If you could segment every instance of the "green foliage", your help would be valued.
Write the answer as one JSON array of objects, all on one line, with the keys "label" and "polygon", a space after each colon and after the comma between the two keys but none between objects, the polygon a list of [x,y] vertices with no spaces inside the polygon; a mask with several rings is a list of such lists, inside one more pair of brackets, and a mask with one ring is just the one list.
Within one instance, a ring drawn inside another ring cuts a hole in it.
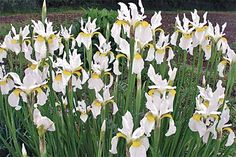
[{"label": "green foliage", "polygon": [[[88,19],[86,18],[91,17],[92,20],[96,19],[96,23],[98,27],[100,27],[99,31],[103,33],[105,35],[107,31],[107,29],[109,30],[111,26],[116,20],[117,15],[118,15],[117,11],[110,10],[104,9],[101,10],[96,8],[96,9],[91,8],[91,9],[86,10],[85,8],[84,11],[83,19]],[[78,33],[80,30],[80,25],[81,19],[79,19],[73,24],[74,26],[74,33]],[[107,27],[108,25],[108,29]]]}]

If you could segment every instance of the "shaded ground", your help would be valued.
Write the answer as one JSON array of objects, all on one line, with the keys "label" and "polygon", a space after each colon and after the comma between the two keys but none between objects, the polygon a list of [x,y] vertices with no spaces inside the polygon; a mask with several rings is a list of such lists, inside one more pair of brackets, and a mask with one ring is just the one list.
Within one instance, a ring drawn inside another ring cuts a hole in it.
[{"label": "shaded ground", "polygon": [[[236,40],[236,13],[234,12],[211,12],[209,13],[208,14],[208,20],[210,20],[213,24],[218,23],[221,25],[225,22],[227,22],[227,26],[225,32],[228,39],[230,43],[235,42]],[[23,25],[29,23],[31,19],[37,20],[41,18],[39,14],[17,14],[19,15],[1,16],[0,17],[0,25],[12,24],[19,23]],[[72,23],[74,20],[79,18],[82,14],[83,13],[79,12],[73,11],[75,12],[59,13],[54,13],[48,14],[48,18],[52,21],[58,23],[65,23],[66,21]],[[163,21],[162,19],[163,27],[166,32],[172,32],[172,29],[175,22],[175,17],[177,14],[177,12],[162,12]],[[187,14],[188,17],[191,14]],[[190,11],[186,11],[187,13]],[[202,13],[200,12],[200,14],[204,14]],[[151,13],[149,17],[152,15]],[[180,16],[182,13],[181,11]]]}]

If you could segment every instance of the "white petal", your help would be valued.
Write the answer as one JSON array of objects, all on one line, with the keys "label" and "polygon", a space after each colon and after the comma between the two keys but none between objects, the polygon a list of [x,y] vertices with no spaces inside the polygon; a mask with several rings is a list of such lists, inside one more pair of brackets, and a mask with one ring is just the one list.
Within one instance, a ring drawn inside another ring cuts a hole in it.
[{"label": "white petal", "polygon": [[115,75],[121,75],[121,73],[119,69],[119,60],[117,58],[113,64],[113,71]]},{"label": "white petal", "polygon": [[142,58],[137,59],[135,58],[134,57],[132,69],[132,73],[136,74],[140,74],[144,67],[144,62]]},{"label": "white petal", "polygon": [[174,134],[176,131],[176,127],[174,123],[174,120],[171,118],[169,122],[169,127],[168,131],[165,135],[165,136],[169,136]]},{"label": "white petal", "polygon": [[231,130],[229,133],[227,141],[225,145],[226,146],[230,146],[234,143],[235,135],[233,131]]},{"label": "white petal", "polygon": [[151,61],[155,58],[154,57],[155,50],[153,46],[151,46],[148,51],[147,57],[146,57],[145,61]]},{"label": "white petal", "polygon": [[109,151],[113,154],[117,154],[117,150],[118,138],[117,136],[114,136],[111,141],[111,149]]},{"label": "white petal", "polygon": [[47,99],[47,95],[43,92],[42,91],[38,93],[37,96],[37,103],[42,106],[43,105],[46,103]]},{"label": "white petal", "polygon": [[9,105],[15,108],[19,106],[19,94],[16,94],[14,91],[9,95],[8,100]]},{"label": "white petal", "polygon": [[80,118],[84,123],[87,121],[88,115],[83,113],[81,113]]},{"label": "white petal", "polygon": [[138,147],[131,146],[129,150],[130,154],[130,157],[146,157],[146,148],[142,145]]}]

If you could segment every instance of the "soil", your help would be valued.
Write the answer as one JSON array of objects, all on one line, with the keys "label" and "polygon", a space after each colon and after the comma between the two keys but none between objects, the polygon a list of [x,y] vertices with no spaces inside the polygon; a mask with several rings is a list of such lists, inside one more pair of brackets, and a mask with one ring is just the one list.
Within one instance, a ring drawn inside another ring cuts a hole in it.
[{"label": "soil", "polygon": [[[208,15],[208,20],[209,20],[214,24],[218,23],[221,25],[227,22],[227,26],[225,30],[226,37],[230,43],[232,43],[236,41],[236,13],[234,12],[209,12]],[[20,23],[27,23],[32,19],[37,20],[41,18],[39,14],[17,14],[19,15],[4,16],[0,16],[0,26],[1,24]],[[48,14],[48,17],[50,21],[54,22],[61,23],[65,21],[73,21],[77,19],[81,16],[81,13],[77,12],[72,12],[70,13],[54,13]],[[177,14],[177,12],[162,12],[162,18],[163,18],[162,22],[163,24],[162,29],[163,27],[166,32],[172,32],[175,21],[175,18]],[[149,20],[152,15],[153,14],[148,14],[148,18]],[[190,19],[190,14],[188,13],[187,15]],[[202,13],[204,12],[199,12],[200,15],[204,14]],[[182,15],[182,12],[179,14]],[[185,11],[187,12],[189,12],[190,11]]]}]

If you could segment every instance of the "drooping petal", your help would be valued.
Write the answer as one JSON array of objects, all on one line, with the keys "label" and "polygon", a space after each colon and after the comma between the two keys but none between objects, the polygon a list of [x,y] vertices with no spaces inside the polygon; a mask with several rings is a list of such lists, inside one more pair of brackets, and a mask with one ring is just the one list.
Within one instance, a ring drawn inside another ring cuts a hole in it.
[{"label": "drooping petal", "polygon": [[111,141],[111,149],[109,151],[113,154],[117,154],[117,150],[118,138],[117,136],[114,136]]},{"label": "drooping petal", "polygon": [[17,89],[16,89],[9,95],[8,100],[9,105],[13,107],[17,110],[21,109],[21,107],[19,105],[19,96],[21,91],[20,91]]},{"label": "drooping petal", "polygon": [[169,136],[174,134],[176,131],[176,127],[173,119],[171,117],[169,123],[169,128],[166,134],[165,135],[165,136]]}]

